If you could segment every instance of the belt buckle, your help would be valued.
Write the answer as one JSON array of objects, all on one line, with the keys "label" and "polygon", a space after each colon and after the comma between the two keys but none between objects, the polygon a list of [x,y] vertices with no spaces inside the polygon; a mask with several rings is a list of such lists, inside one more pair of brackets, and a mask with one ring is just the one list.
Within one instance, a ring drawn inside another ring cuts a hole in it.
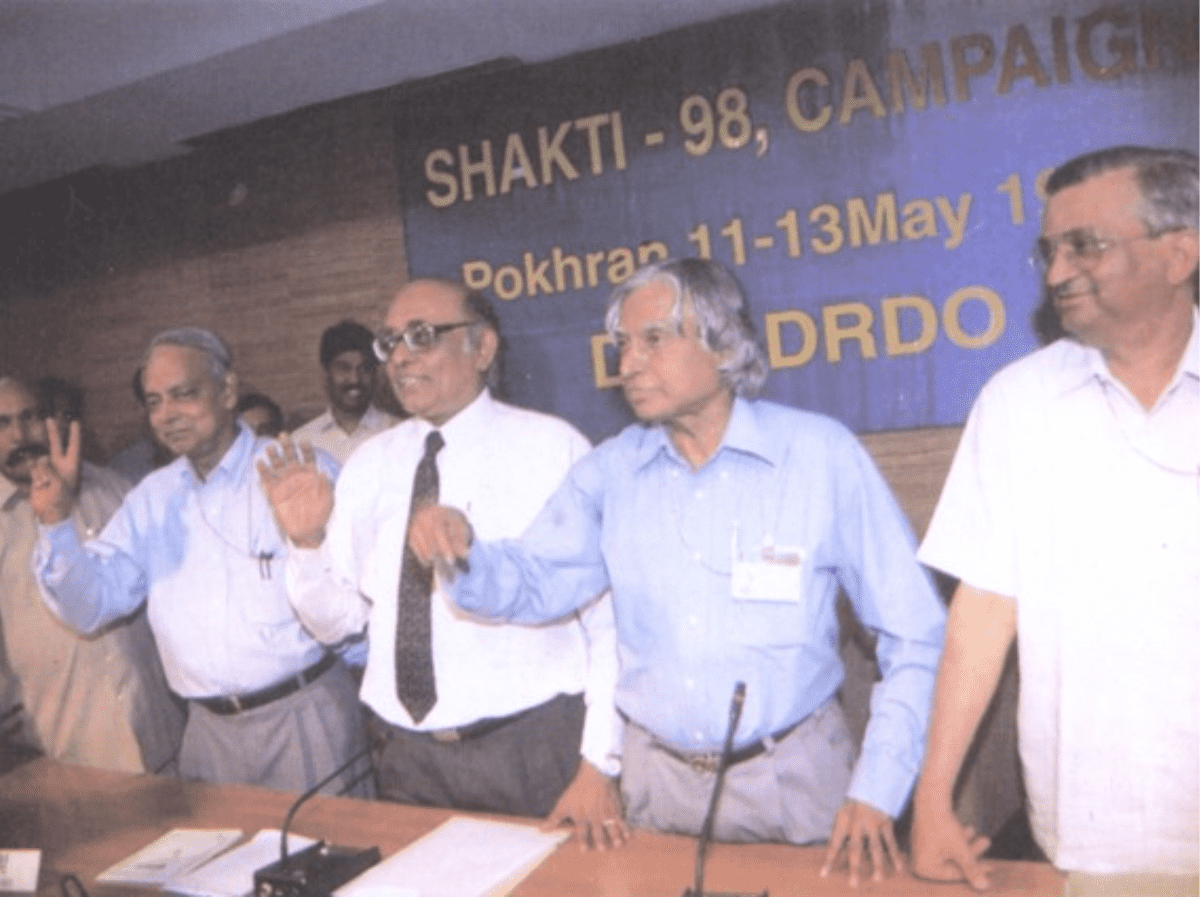
[{"label": "belt buckle", "polygon": [[706,774],[711,775],[716,773],[720,765],[721,754],[716,752],[711,752],[707,753],[691,753],[682,755],[684,760],[694,771],[700,774]]},{"label": "belt buckle", "polygon": [[427,733],[435,740],[442,743],[455,743],[461,741],[461,734],[458,728],[449,728],[445,729],[439,729],[431,730]]}]

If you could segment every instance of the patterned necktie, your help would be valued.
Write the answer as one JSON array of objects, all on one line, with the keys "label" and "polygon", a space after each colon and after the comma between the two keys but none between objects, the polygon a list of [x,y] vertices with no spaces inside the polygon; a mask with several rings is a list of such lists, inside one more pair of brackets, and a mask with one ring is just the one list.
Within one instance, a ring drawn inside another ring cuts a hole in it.
[{"label": "patterned necktie", "polygon": [[[403,552],[396,632],[396,681],[398,698],[411,715],[414,722],[419,724],[437,702],[431,644],[431,610],[430,606],[433,578],[432,568],[423,566],[412,552],[406,540]],[[419,510],[438,501],[439,483],[436,455],[444,445],[443,437],[435,430],[427,435],[424,455],[417,466],[413,481],[409,519]]]}]

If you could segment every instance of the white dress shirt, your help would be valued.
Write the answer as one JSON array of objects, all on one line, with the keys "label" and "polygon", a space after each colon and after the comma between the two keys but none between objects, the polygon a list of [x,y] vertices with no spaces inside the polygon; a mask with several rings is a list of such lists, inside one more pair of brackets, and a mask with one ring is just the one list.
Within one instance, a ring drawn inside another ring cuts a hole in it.
[{"label": "white dress shirt", "polygon": [[[605,774],[617,773],[620,738],[613,698],[617,667],[611,600],[605,594],[580,613],[546,626],[515,626],[482,621],[455,607],[438,580],[432,603],[432,644],[438,701],[418,727],[396,696],[394,659],[398,588],[413,476],[432,425],[414,417],[363,444],[348,462],[337,483],[335,507],[321,550],[291,550],[287,570],[291,599],[304,624],[321,640],[333,644],[370,626],[370,649],[361,692],[362,700],[386,721],[412,730],[439,730],[526,710],[561,694],[585,693],[587,708],[581,753]],[[499,403],[486,391],[439,429],[446,443],[437,458],[441,503],[464,511],[481,540],[517,537],[532,520],[575,461],[589,450],[588,441],[566,422],[544,414]]]},{"label": "white dress shirt", "polygon": [[969,419],[941,500],[920,553],[921,560],[980,588],[1016,599],[1020,667],[1019,740],[1034,836],[1057,868],[1103,874],[1145,872],[1184,874],[1197,872],[1200,831],[1200,357],[1196,327],[1176,376],[1152,409],[1146,411],[1109,371],[1098,351],[1064,339],[1004,369],[985,387]]},{"label": "white dress shirt", "polygon": [[356,448],[370,438],[392,427],[398,420],[371,404],[361,418],[352,432],[347,434],[333,417],[330,409],[293,431],[292,437],[298,441],[307,441],[310,445],[327,453],[343,465]]}]

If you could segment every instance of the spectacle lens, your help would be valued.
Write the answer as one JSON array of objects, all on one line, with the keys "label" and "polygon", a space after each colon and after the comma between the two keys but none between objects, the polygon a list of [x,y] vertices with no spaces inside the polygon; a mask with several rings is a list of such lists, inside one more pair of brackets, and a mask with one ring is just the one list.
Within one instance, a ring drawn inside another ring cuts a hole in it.
[{"label": "spectacle lens", "polygon": [[382,362],[389,360],[399,344],[403,342],[410,352],[417,353],[428,351],[435,346],[442,335],[450,330],[475,324],[472,320],[434,325],[430,323],[418,321],[409,324],[400,332],[385,330],[379,333],[373,341],[373,348],[376,356]]}]

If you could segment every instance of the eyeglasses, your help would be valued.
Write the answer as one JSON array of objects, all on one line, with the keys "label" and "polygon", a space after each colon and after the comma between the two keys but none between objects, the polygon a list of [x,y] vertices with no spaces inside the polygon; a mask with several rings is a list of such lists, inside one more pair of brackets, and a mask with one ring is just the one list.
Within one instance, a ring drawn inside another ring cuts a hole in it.
[{"label": "eyeglasses", "polygon": [[376,357],[382,362],[388,362],[398,345],[403,342],[410,352],[418,353],[427,351],[433,348],[443,334],[451,330],[476,324],[473,320],[433,325],[425,322],[418,321],[411,323],[399,332],[387,330],[380,332],[373,341],[373,347]]},{"label": "eyeglasses", "polygon": [[1030,261],[1044,273],[1052,266],[1060,250],[1066,253],[1066,262],[1086,270],[1096,266],[1107,251],[1119,246],[1141,240],[1153,240],[1169,232],[1163,231],[1153,234],[1146,234],[1125,238],[1103,238],[1088,229],[1072,229],[1053,237],[1041,237],[1036,243]]}]

